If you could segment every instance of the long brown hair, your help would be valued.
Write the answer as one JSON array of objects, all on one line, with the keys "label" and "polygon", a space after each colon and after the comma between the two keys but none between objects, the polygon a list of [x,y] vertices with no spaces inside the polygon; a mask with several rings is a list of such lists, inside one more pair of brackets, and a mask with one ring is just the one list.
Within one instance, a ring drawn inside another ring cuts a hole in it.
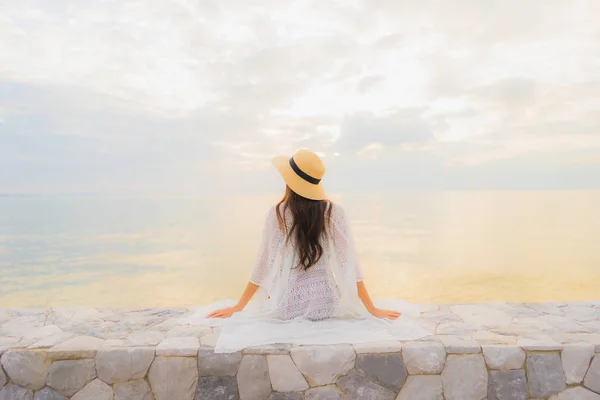
[{"label": "long brown hair", "polygon": [[286,186],[286,191],[282,200],[277,204],[276,209],[277,216],[281,229],[286,230],[285,211],[289,208],[293,219],[291,227],[287,233],[286,242],[289,242],[293,235],[293,243],[299,258],[299,262],[297,267],[307,270],[318,262],[323,254],[323,248],[321,243],[321,239],[329,234],[327,228],[330,222],[333,204],[328,200],[310,200],[295,193],[290,188]]}]

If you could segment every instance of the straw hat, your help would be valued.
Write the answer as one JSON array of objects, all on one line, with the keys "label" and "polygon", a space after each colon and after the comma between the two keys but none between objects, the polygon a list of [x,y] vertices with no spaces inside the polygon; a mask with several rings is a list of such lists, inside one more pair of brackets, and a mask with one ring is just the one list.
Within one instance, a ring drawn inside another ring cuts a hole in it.
[{"label": "straw hat", "polygon": [[318,155],[306,149],[301,149],[294,154],[291,158],[285,157],[276,157],[272,159],[272,163],[279,172],[292,191],[301,196],[313,200],[325,200],[327,197],[321,182],[326,170],[324,164]]}]

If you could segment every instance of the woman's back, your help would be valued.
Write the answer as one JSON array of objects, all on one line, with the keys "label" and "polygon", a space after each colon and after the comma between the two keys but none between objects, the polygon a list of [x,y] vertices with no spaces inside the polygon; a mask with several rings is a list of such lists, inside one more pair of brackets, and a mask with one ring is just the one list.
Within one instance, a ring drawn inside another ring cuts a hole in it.
[{"label": "woman's back", "polygon": [[[327,228],[320,238],[320,243],[323,249],[321,256],[313,265],[306,269],[299,265],[299,258],[293,234],[286,240],[293,225],[293,216],[291,211],[282,204],[271,209],[268,214],[260,252],[252,276],[251,282],[264,287],[269,291],[270,287],[286,287],[277,300],[274,317],[286,320],[297,318],[320,320],[341,315],[345,312],[340,307],[341,291],[330,264],[336,260],[348,267],[352,267],[356,277],[355,281],[362,280],[362,274],[355,257],[349,257],[348,252],[353,250],[348,247],[348,226],[343,209],[330,203],[331,213],[327,212]],[[268,282],[267,271],[278,270],[279,274],[274,274],[275,281]],[[285,226],[280,225],[276,207],[280,207],[280,212]],[[347,265],[349,261],[352,265]]]}]

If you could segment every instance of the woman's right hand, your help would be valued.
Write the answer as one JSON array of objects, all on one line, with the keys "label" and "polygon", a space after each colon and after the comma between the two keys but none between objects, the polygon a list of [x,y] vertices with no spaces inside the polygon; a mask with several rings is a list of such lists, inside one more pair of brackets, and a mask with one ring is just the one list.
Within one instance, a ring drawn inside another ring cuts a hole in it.
[{"label": "woman's right hand", "polygon": [[233,314],[242,310],[240,307],[236,306],[232,307],[230,307],[221,309],[214,311],[207,316],[209,318],[228,318],[232,316]]},{"label": "woman's right hand", "polygon": [[396,311],[376,308],[369,310],[371,314],[378,318],[382,318],[387,319],[394,320],[398,319],[401,315],[401,313]]}]

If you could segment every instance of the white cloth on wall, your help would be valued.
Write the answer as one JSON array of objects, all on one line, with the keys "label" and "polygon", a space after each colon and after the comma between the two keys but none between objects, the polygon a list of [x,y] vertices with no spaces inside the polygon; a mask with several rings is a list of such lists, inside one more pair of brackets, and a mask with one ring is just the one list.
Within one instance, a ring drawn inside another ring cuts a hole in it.
[{"label": "white cloth on wall", "polygon": [[292,241],[286,241],[286,233],[291,228],[292,216],[288,209],[285,215],[285,231],[280,227],[275,207],[271,208],[267,216],[259,250],[250,281],[261,287],[244,310],[226,319],[210,319],[205,317],[213,310],[234,305],[236,301],[225,301],[197,309],[192,316],[184,318],[182,322],[189,324],[217,326],[223,327],[215,348],[216,353],[234,352],[249,347],[269,344],[288,343],[299,345],[319,344],[360,343],[383,340],[414,340],[432,334],[420,326],[414,319],[419,315],[418,307],[401,301],[374,302],[379,306],[393,309],[402,313],[401,317],[394,321],[376,318],[367,311],[358,296],[357,285],[363,278],[348,220],[343,209],[337,204],[332,209],[329,233],[322,238],[323,254],[318,262],[307,270],[297,267],[298,259]]}]

